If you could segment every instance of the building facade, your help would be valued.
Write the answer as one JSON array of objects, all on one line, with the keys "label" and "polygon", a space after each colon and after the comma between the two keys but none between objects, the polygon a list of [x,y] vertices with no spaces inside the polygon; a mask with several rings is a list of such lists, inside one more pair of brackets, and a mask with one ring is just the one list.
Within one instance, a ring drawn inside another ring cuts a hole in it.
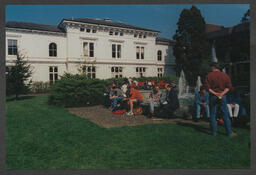
[{"label": "building facade", "polygon": [[74,74],[83,72],[92,78],[106,79],[113,77],[141,77],[139,76],[149,77],[169,75],[175,75],[174,67],[175,65],[175,59],[172,48],[174,42],[164,38],[158,38],[159,31],[152,30],[138,27],[119,22],[114,22],[107,19],[91,19],[87,18],[75,19],[63,19],[58,26],[45,25],[41,24],[18,22],[7,22],[6,27],[6,63],[7,67],[13,66],[13,62],[16,58],[18,53],[25,58],[31,66],[32,70],[32,81],[54,82],[62,76],[65,72]]}]

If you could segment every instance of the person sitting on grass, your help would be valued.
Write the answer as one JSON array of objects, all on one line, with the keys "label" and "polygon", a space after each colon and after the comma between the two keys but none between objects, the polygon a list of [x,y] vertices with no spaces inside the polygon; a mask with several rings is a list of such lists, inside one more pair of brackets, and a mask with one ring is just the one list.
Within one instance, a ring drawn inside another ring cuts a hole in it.
[{"label": "person sitting on grass", "polygon": [[[235,85],[233,85],[233,86],[229,92],[227,94],[227,106],[228,108],[231,121],[232,122],[234,118],[235,121],[238,117],[239,112],[240,96],[240,95],[236,89]],[[234,108],[234,113],[233,111]]]},{"label": "person sitting on grass", "polygon": [[151,92],[149,96],[149,101],[148,99],[149,103],[149,110],[151,115],[153,116],[154,114],[154,107],[156,107],[160,106],[161,92],[160,94],[159,88],[160,87],[156,86],[155,87],[152,92]]},{"label": "person sitting on grass", "polygon": [[117,106],[118,102],[122,101],[123,99],[122,93],[121,89],[118,88],[114,86],[111,88],[110,96],[111,104],[112,111],[113,109],[114,111]]},{"label": "person sitting on grass", "polygon": [[167,113],[172,115],[175,110],[179,108],[179,102],[178,98],[177,93],[174,88],[173,90],[169,84],[165,86],[166,90],[166,95],[165,100],[162,104],[162,108],[163,110],[169,112]]},{"label": "person sitting on grass", "polygon": [[203,86],[201,86],[200,89],[200,91],[196,91],[195,94],[195,101],[196,113],[196,117],[195,121],[197,122],[200,118],[200,113],[201,107],[203,107],[205,111],[207,119],[209,120],[210,119],[209,104],[209,93],[207,92],[205,87]]},{"label": "person sitting on grass", "polygon": [[134,115],[133,110],[133,108],[135,103],[139,104],[143,102],[143,98],[140,92],[132,87],[130,86],[128,86],[127,96],[129,97],[123,99],[128,101],[127,102],[130,108],[130,111],[126,113],[128,114],[126,115]]}]

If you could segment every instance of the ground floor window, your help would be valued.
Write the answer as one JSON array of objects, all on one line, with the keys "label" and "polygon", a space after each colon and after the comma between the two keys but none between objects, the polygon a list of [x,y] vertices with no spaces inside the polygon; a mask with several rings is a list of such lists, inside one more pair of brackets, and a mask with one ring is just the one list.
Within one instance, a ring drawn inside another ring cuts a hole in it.
[{"label": "ground floor window", "polygon": [[88,78],[96,78],[96,67],[94,66],[84,66],[83,69],[83,73],[85,73],[86,74]]},{"label": "ground floor window", "polygon": [[137,76],[142,77],[144,77],[146,72],[146,68],[144,67],[136,67],[136,70]]},{"label": "ground floor window", "polygon": [[54,66],[50,66],[49,69],[49,80],[51,84],[57,81],[58,79],[58,67]]},{"label": "ground floor window", "polygon": [[157,68],[158,76],[159,77],[163,77],[163,68]]},{"label": "ground floor window", "polygon": [[122,67],[111,67],[111,71],[113,79],[114,78],[122,78]]}]

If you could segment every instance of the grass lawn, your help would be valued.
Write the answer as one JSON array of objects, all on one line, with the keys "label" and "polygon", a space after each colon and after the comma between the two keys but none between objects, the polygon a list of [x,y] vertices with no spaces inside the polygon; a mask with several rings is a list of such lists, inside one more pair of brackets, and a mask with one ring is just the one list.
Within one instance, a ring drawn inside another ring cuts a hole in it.
[{"label": "grass lawn", "polygon": [[7,127],[6,138],[6,164],[8,169],[136,169],[140,168],[144,169],[157,168],[250,168],[250,150],[249,146],[250,134],[249,129],[243,129],[235,128],[234,131],[238,133],[238,137],[230,138],[226,136],[224,128],[220,127],[216,137],[210,136],[210,129],[208,125],[198,125],[160,124],[108,129],[102,128],[87,120],[73,115],[63,108],[46,105],[47,96],[39,96],[21,100],[7,102],[6,127]]}]

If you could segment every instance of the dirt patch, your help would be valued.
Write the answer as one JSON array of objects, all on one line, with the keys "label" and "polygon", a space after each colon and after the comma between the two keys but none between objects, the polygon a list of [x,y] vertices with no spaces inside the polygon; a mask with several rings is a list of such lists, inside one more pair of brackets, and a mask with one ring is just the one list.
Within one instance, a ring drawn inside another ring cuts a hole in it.
[{"label": "dirt patch", "polygon": [[154,118],[149,118],[143,115],[127,116],[126,114],[118,115],[114,114],[108,109],[103,106],[99,105],[99,106],[86,107],[72,108],[68,108],[69,112],[79,117],[84,118],[85,118],[102,127],[107,128],[116,128],[126,126],[133,126],[149,124],[153,124],[174,123],[178,123],[203,124],[207,124],[207,122],[201,121],[196,123],[191,120],[186,120],[179,118],[170,119]]}]

